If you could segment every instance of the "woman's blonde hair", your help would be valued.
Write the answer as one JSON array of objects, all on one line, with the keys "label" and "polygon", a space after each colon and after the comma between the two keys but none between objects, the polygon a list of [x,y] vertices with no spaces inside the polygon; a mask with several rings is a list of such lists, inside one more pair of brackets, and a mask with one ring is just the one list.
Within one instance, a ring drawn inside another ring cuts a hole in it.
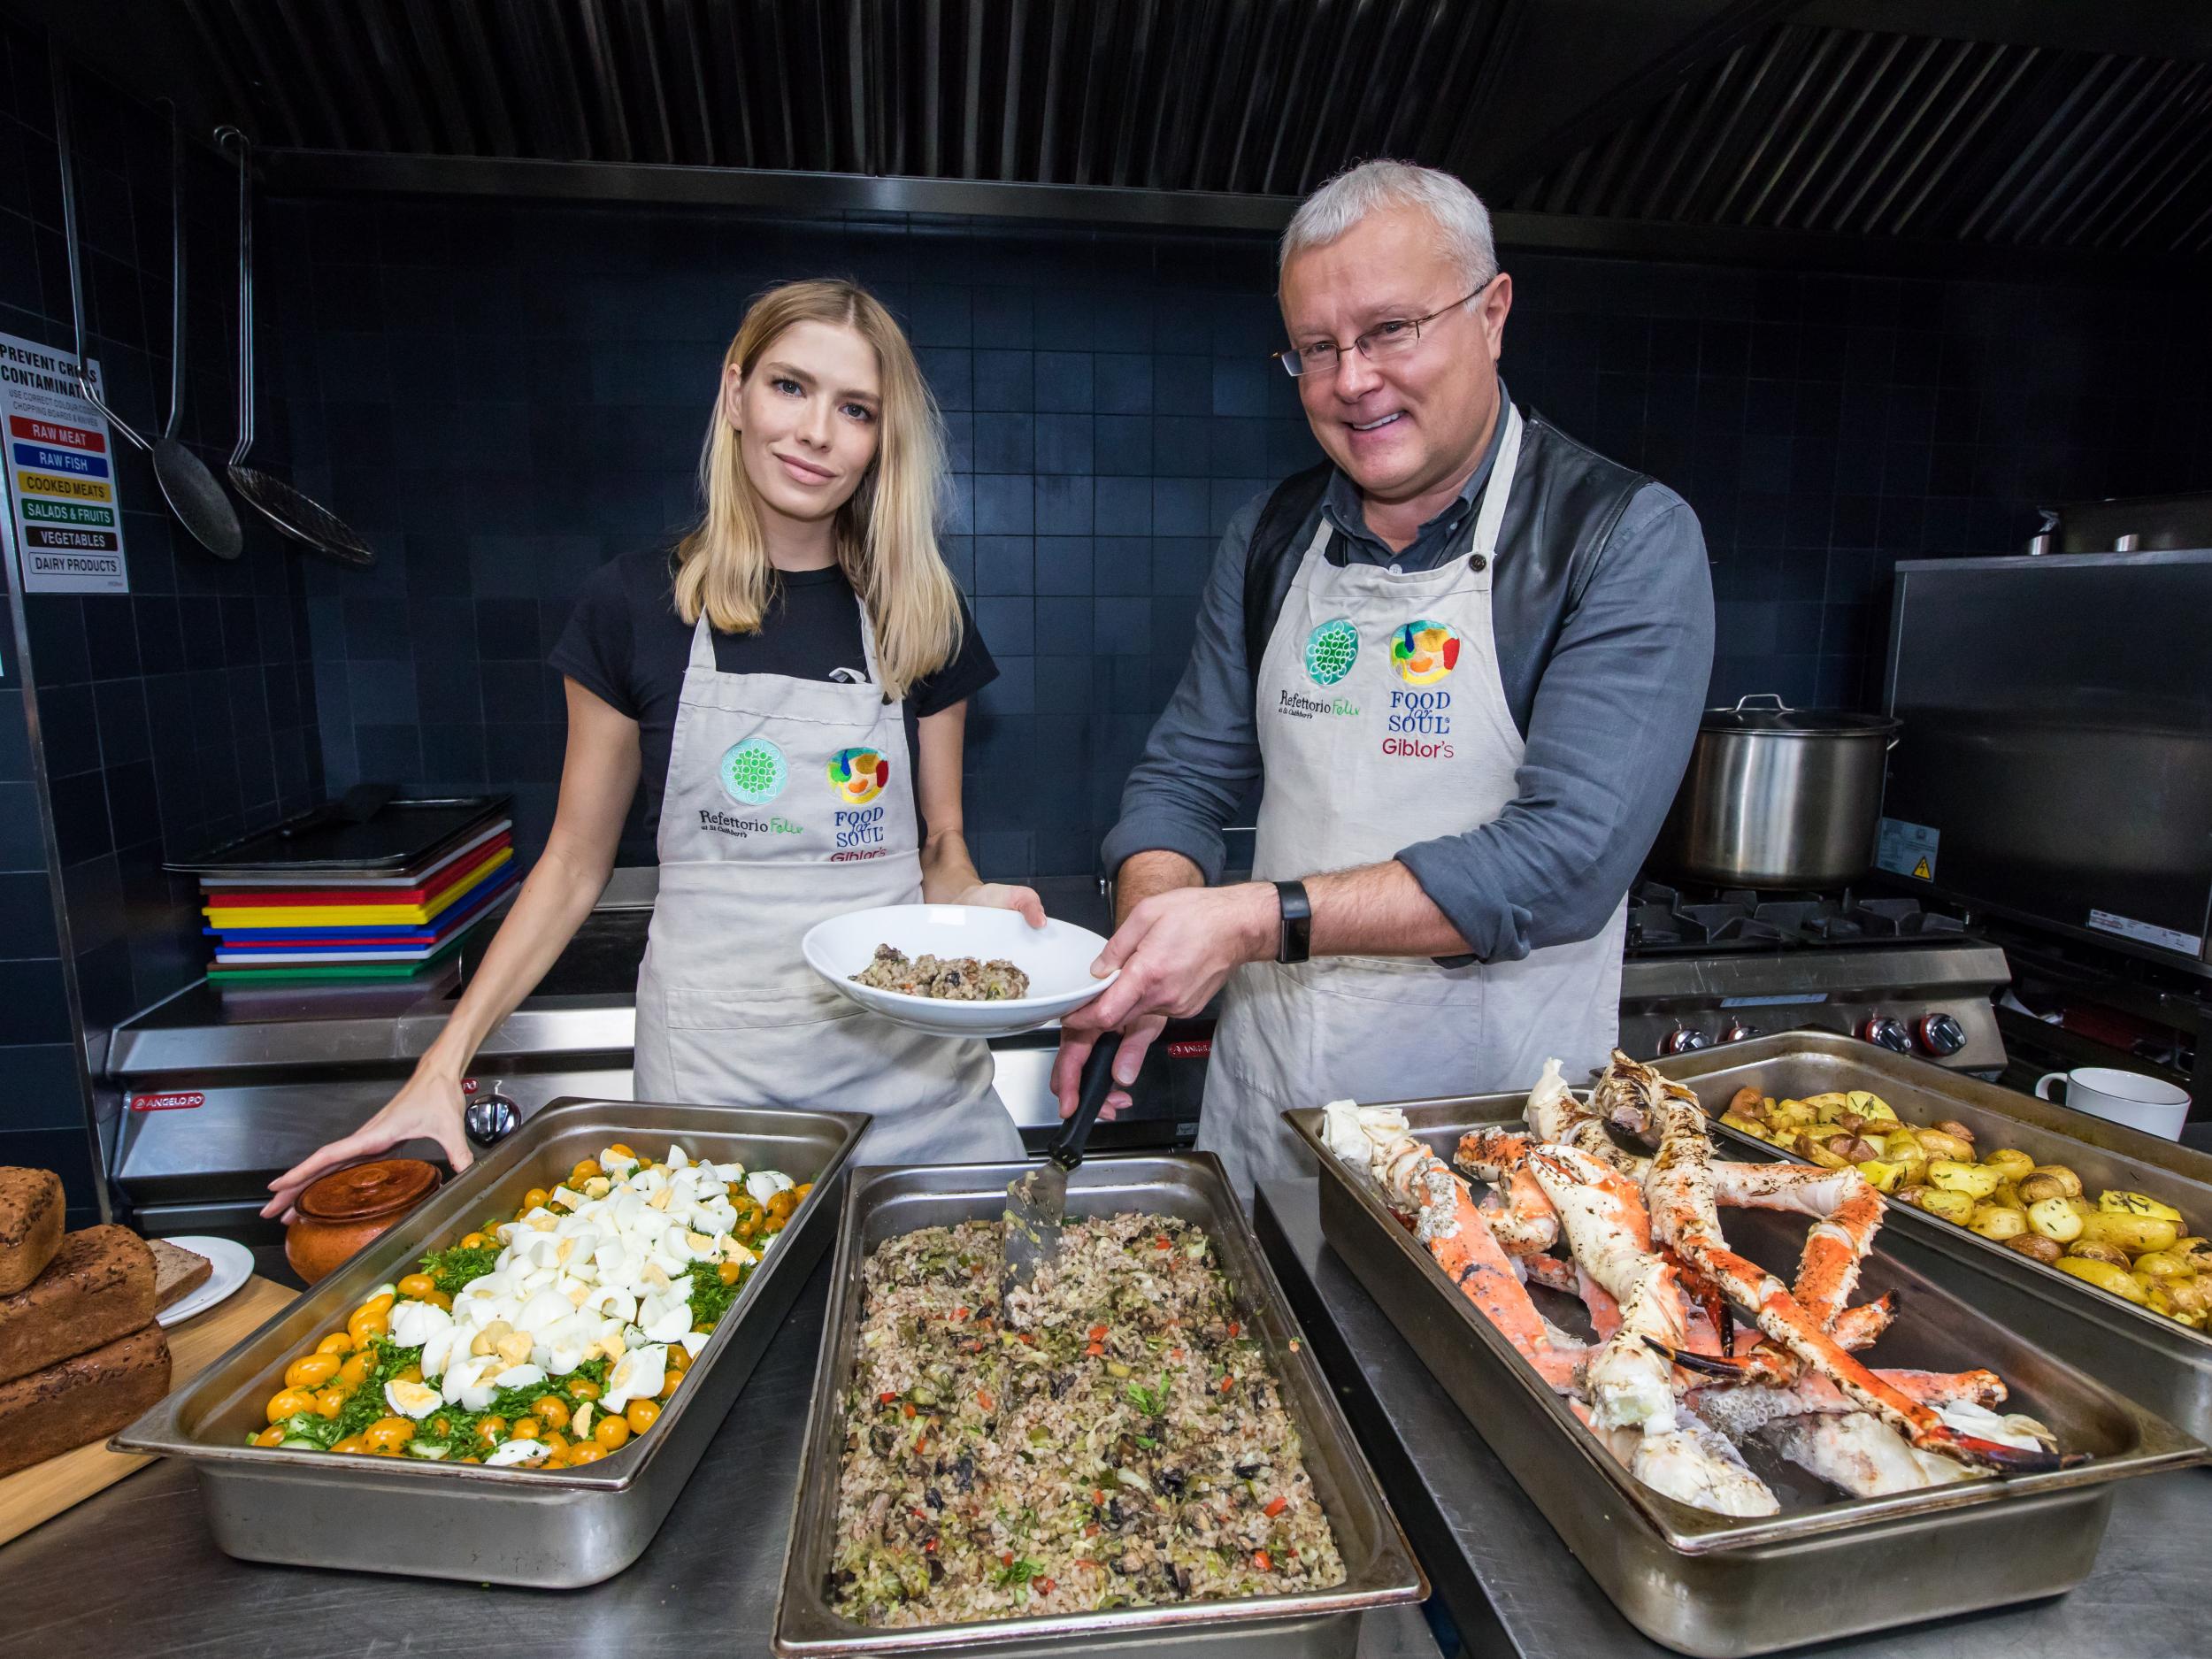
[{"label": "woman's blonde hair", "polygon": [[683,621],[695,626],[703,611],[717,629],[733,634],[757,633],[777,588],[752,485],[745,473],[738,434],[726,416],[723,394],[731,365],[748,377],[773,342],[795,324],[814,321],[850,327],[875,349],[881,380],[879,448],[857,489],[834,516],[836,559],[864,605],[874,631],[879,678],[889,698],[902,698],[916,680],[946,665],[958,649],[963,618],[957,589],[939,548],[936,527],[945,452],[942,420],[902,329],[877,298],[850,281],[816,280],[785,284],[764,293],[750,305],[727,352],[701,457],[702,521],[678,543],[674,596]]}]

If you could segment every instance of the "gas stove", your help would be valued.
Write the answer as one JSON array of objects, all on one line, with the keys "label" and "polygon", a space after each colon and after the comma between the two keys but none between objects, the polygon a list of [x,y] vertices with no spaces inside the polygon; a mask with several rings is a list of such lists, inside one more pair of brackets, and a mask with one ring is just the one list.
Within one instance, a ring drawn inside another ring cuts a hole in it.
[{"label": "gas stove", "polygon": [[1689,888],[1647,879],[1631,893],[1621,1003],[1621,1046],[1640,1057],[1677,1055],[1773,1031],[1808,1028],[1834,1030],[1954,1069],[1994,1077],[2006,1063],[1992,998],[2011,978],[2002,949],[1969,932],[1962,922],[1902,895]]}]

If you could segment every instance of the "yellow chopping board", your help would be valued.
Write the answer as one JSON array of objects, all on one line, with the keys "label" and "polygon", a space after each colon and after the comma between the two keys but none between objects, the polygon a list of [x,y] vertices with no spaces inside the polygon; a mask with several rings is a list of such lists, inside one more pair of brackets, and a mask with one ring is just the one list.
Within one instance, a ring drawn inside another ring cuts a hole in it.
[{"label": "yellow chopping board", "polygon": [[[0,1479],[0,1543],[4,1543],[155,1460],[149,1455],[109,1451],[103,1439]],[[184,1384],[301,1294],[256,1275],[219,1305],[166,1331],[172,1360],[172,1391]]]}]

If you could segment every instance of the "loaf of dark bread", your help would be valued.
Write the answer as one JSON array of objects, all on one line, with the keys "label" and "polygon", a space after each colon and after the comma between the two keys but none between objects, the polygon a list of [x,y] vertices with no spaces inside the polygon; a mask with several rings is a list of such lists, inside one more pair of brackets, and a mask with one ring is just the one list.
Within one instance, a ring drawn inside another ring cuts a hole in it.
[{"label": "loaf of dark bread", "polygon": [[0,1295],[11,1294],[26,1287],[42,1273],[62,1244],[65,1205],[63,1189],[58,1175],[50,1171],[15,1167],[0,1167]]},{"label": "loaf of dark bread", "polygon": [[142,1240],[124,1227],[104,1225],[68,1233],[43,1273],[27,1287],[0,1299],[0,1384],[108,1344],[150,1323],[154,1317],[156,1271],[151,1253]]},{"label": "loaf of dark bread", "polygon": [[150,1325],[95,1348],[0,1385],[0,1477],[118,1432],[163,1398],[170,1387],[171,1359],[162,1329]]}]

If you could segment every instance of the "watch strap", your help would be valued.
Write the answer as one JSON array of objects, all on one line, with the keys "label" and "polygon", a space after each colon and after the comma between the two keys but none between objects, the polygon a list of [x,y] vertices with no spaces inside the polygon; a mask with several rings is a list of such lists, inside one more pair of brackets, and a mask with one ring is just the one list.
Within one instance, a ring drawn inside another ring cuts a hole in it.
[{"label": "watch strap", "polygon": [[1310,949],[1311,902],[1302,882],[1293,880],[1274,882],[1280,906],[1280,930],[1277,961],[1289,964],[1308,961]]}]

